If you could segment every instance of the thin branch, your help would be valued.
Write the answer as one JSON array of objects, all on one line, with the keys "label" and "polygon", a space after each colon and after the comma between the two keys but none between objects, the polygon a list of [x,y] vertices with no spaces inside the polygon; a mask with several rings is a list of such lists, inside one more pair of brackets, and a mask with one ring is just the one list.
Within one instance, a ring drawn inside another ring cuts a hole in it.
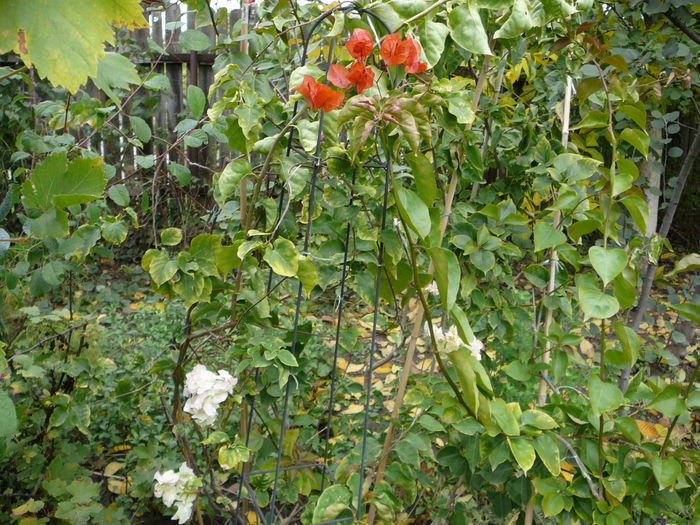
[{"label": "thin branch", "polygon": [[555,434],[556,438],[565,445],[571,454],[579,468],[591,491],[595,498],[599,501],[603,501],[603,499],[598,491],[595,486],[591,477],[581,459],[574,448],[569,441],[564,438],[559,434]]},{"label": "thin branch", "polygon": [[684,23],[675,15],[668,12],[665,13],[666,18],[670,21],[693,41],[698,44],[700,44],[700,36],[691,29]]}]

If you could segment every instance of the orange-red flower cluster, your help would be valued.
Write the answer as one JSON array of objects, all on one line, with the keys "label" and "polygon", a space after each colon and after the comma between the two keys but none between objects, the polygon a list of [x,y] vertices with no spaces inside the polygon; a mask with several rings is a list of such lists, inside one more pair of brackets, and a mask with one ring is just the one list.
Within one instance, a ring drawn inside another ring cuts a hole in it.
[{"label": "orange-red flower cluster", "polygon": [[321,108],[325,111],[328,112],[340,106],[344,98],[344,93],[333,90],[330,86],[320,83],[310,75],[305,75],[302,84],[294,89],[304,96],[308,105],[314,110]]},{"label": "orange-red flower cluster", "polygon": [[404,65],[406,73],[418,73],[427,69],[427,62],[420,62],[420,57],[422,48],[418,41],[407,35],[403,41],[397,33],[393,33],[384,38],[380,48],[380,54],[388,66]]},{"label": "orange-red flower cluster", "polygon": [[[327,75],[327,80],[334,85],[342,89],[346,89],[354,85],[360,94],[374,84],[375,72],[366,66],[363,61],[372,53],[374,42],[370,32],[365,29],[357,28],[352,34],[345,46],[352,57],[356,59],[351,65],[349,69],[339,64],[330,65]],[[419,42],[410,36],[402,39],[396,32],[385,37],[380,48],[380,55],[388,66],[394,66],[403,65],[407,73],[418,73],[424,71],[427,67],[427,62],[420,62],[422,48]],[[344,93],[333,90],[330,86],[321,83],[309,75],[305,75],[302,85],[294,89],[304,96],[308,105],[314,110],[321,108],[327,112],[339,107],[344,98]]]},{"label": "orange-red flower cluster", "polygon": [[374,44],[371,34],[365,29],[359,28],[355,30],[346,44],[346,47],[352,57],[357,60],[350,66],[349,70],[340,64],[334,64],[330,66],[327,76],[328,81],[340,88],[345,89],[354,84],[357,89],[360,93],[373,85],[375,75],[373,70],[365,66],[363,62],[365,58],[371,54]]}]

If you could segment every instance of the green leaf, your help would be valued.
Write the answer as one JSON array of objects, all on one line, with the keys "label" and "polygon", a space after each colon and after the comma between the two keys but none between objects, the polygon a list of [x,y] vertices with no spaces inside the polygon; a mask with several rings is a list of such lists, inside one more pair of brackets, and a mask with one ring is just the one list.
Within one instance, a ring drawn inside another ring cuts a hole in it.
[{"label": "green leaf", "polygon": [[474,54],[491,55],[492,53],[488,44],[488,37],[482,23],[478,8],[475,3],[470,2],[458,6],[450,12],[448,19],[449,30],[453,40],[462,48]]},{"label": "green leaf", "polygon": [[445,99],[447,103],[447,108],[450,113],[455,116],[458,123],[467,125],[472,123],[475,118],[475,114],[471,107],[471,101],[462,94],[450,94]]},{"label": "green leaf", "polygon": [[114,32],[112,25],[119,26],[124,25],[131,29],[148,26],[138,0],[53,0],[39,4],[25,0],[4,0],[2,7],[3,16],[0,20],[0,55],[12,51],[20,55],[25,64],[35,66],[40,76],[47,79],[55,85],[63,86],[74,94],[89,76],[95,76],[99,60],[105,56],[104,43],[114,44]]},{"label": "green leaf", "polygon": [[417,192],[419,196],[429,208],[433,204],[437,190],[433,165],[422,153],[410,153],[406,155],[406,160],[410,167],[416,182]]},{"label": "green leaf", "polygon": [[679,304],[671,305],[671,308],[677,312],[682,316],[700,325],[700,306],[692,303],[683,303]]},{"label": "green leaf", "polygon": [[198,30],[191,29],[184,31],[180,34],[179,43],[184,51],[206,51],[212,44],[210,38],[204,33]]},{"label": "green leaf", "polygon": [[252,451],[243,445],[239,444],[232,445],[227,445],[219,448],[218,455],[218,462],[223,470],[238,469],[241,465],[249,460]]},{"label": "green leaf", "polygon": [[221,248],[221,236],[214,234],[201,234],[193,238],[190,244],[189,253],[196,262],[199,267],[199,271],[202,275],[215,277],[219,275],[218,271],[217,260],[218,253]]},{"label": "green leaf", "polygon": [[68,215],[65,211],[54,208],[51,208],[36,219],[31,222],[31,231],[40,238],[60,238],[69,234],[69,228]]},{"label": "green leaf", "polygon": [[68,164],[65,151],[49,155],[34,171],[22,187],[24,202],[27,207],[39,208],[46,211],[55,206],[60,209],[70,206],[89,202],[102,197],[106,184],[102,162],[102,158],[79,158]]},{"label": "green leaf", "polygon": [[491,414],[505,434],[512,436],[520,436],[520,428],[517,420],[515,416],[511,411],[509,407],[503,399],[497,398],[492,400],[491,405]]},{"label": "green leaf", "polygon": [[121,97],[112,89],[119,89],[128,90],[130,85],[138,85],[141,81],[134,63],[126,57],[118,53],[108,52],[102,60],[98,63],[97,74],[94,80],[95,85],[105,93],[117,106],[121,107]]},{"label": "green leaf", "polygon": [[183,234],[181,229],[172,227],[162,230],[160,234],[161,244],[168,246],[174,246],[178,244],[182,241]]},{"label": "green leaf", "polygon": [[433,263],[435,270],[434,276],[436,281],[442,302],[443,307],[445,311],[450,311],[455,303],[459,289],[461,276],[459,263],[455,254],[451,251],[447,249],[439,247],[435,247],[427,250]]},{"label": "green leaf", "polygon": [[627,491],[627,487],[625,481],[622,479],[611,479],[603,478],[603,484],[607,492],[620,502],[624,499]]},{"label": "green leaf", "polygon": [[113,221],[105,221],[103,224],[101,229],[103,238],[109,242],[116,244],[121,244],[126,239],[128,232],[128,227],[123,221],[119,220]]},{"label": "green leaf", "polygon": [[635,420],[630,417],[624,416],[615,418],[615,424],[624,436],[625,438],[634,443],[639,444],[642,436],[638,426]]},{"label": "green leaf", "polygon": [[129,118],[132,129],[137,138],[144,144],[148,143],[152,137],[152,132],[150,127],[146,121],[141,118],[137,116],[130,116]]},{"label": "green leaf", "polygon": [[526,364],[525,364],[520,361],[512,361],[506,366],[505,370],[505,374],[517,381],[524,382],[528,380],[532,377]]},{"label": "green leaf", "polygon": [[579,100],[579,104],[581,104],[586,100],[592,95],[603,88],[602,80],[597,76],[594,77],[588,77],[583,79],[578,83],[577,90],[577,97]]},{"label": "green leaf", "polygon": [[522,37],[524,33],[533,27],[534,23],[530,15],[530,11],[526,0],[515,0],[511,12],[509,16],[502,26],[494,34],[494,39],[509,39]]},{"label": "green leaf", "polygon": [[626,358],[627,364],[631,366],[637,361],[640,351],[640,343],[637,334],[629,327],[619,321],[612,323],[612,327],[615,331]]},{"label": "green leaf", "polygon": [[547,413],[537,409],[529,409],[522,413],[520,420],[521,425],[525,425],[542,430],[550,430],[558,427],[559,426],[555,420]]},{"label": "green leaf", "polygon": [[614,297],[606,294],[600,290],[596,279],[593,274],[588,273],[586,274],[578,274],[575,278],[578,294],[579,302],[587,318],[594,318],[605,319],[613,316],[619,311],[620,307],[618,300]]},{"label": "green leaf", "polygon": [[649,214],[647,203],[640,197],[636,195],[629,195],[618,201],[623,204],[629,213],[640,232],[646,232],[647,219]]},{"label": "green leaf", "polygon": [[548,434],[542,434],[534,437],[534,447],[543,463],[552,475],[556,477],[559,476],[561,469],[561,462],[558,444],[555,438]]},{"label": "green leaf", "polygon": [[110,199],[118,205],[124,207],[128,206],[130,202],[130,197],[129,192],[127,188],[124,184],[117,184],[109,188],[108,193]]},{"label": "green leaf", "polygon": [[480,403],[479,393],[477,385],[476,376],[467,355],[469,351],[462,349],[466,351],[456,351],[448,353],[448,357],[454,368],[460,385],[465,395],[465,400],[475,414],[478,412]]},{"label": "green leaf", "polygon": [[616,385],[601,381],[597,375],[591,375],[589,382],[589,392],[591,409],[596,417],[604,413],[615,409],[622,405],[624,401],[624,397],[621,391]]},{"label": "green leaf", "polygon": [[307,294],[311,292],[315,286],[319,283],[319,276],[315,265],[309,256],[298,256],[298,267],[297,276],[301,282],[303,287]]},{"label": "green leaf", "polygon": [[429,209],[420,197],[415,192],[396,185],[395,189],[396,201],[400,214],[407,223],[420,237],[424,238],[429,235],[431,228],[431,223]]},{"label": "green leaf", "polygon": [[15,407],[11,397],[5,391],[0,391],[0,439],[5,439],[13,436],[17,430],[18,424]]},{"label": "green leaf", "polygon": [[189,85],[187,89],[187,93],[186,95],[191,114],[195,119],[199,119],[203,113],[206,105],[206,97],[202,89],[195,85]]},{"label": "green leaf", "polygon": [[618,276],[627,265],[628,259],[625,250],[618,248],[607,249],[599,246],[594,246],[589,249],[589,259],[594,269],[602,279],[605,286]]},{"label": "green leaf", "polygon": [[652,401],[647,407],[659,411],[669,418],[681,415],[686,412],[686,406],[682,394],[681,386],[674,384],[665,387]]},{"label": "green leaf", "polygon": [[646,110],[642,101],[638,105],[626,104],[621,105],[619,108],[623,113],[638,125],[641,129],[646,130]]},{"label": "green leaf", "polygon": [[673,270],[665,276],[669,277],[676,275],[679,273],[697,270],[700,269],[700,254],[695,253],[684,256],[680,259],[675,265]]},{"label": "green leaf", "polygon": [[157,254],[148,257],[148,251],[144,256],[143,260],[144,264],[148,264],[147,269],[156,286],[160,287],[164,283],[172,279],[177,272],[177,264],[164,252],[157,252]]},{"label": "green leaf", "polygon": [[478,250],[470,254],[470,260],[473,265],[480,270],[485,273],[491,270],[495,265],[495,256],[492,251],[482,250]]},{"label": "green leaf", "polygon": [[343,485],[332,485],[324,490],[318,500],[314,509],[312,520],[313,523],[328,521],[338,518],[344,511],[348,510],[351,498],[351,494],[348,488]]},{"label": "green leaf", "polygon": [[216,259],[216,264],[219,271],[220,275],[225,276],[233,269],[239,267],[241,263],[241,259],[237,255],[238,246],[234,245],[230,246],[221,246],[217,252]]},{"label": "green leaf", "polygon": [[421,26],[420,40],[424,50],[427,61],[430,67],[434,67],[440,59],[444,50],[446,38],[449,33],[449,29],[445,24],[426,19]]},{"label": "green leaf", "polygon": [[207,301],[211,290],[211,282],[199,273],[192,275],[180,272],[178,280],[172,283],[172,288],[183,300],[186,306],[190,306],[195,303],[201,301]]},{"label": "green leaf", "polygon": [[418,424],[430,432],[445,432],[445,427],[438,420],[431,416],[427,414],[423,414],[418,420]]},{"label": "green leaf", "polygon": [[250,142],[254,143],[257,139],[258,134],[256,130],[260,129],[262,119],[265,113],[263,108],[257,105],[251,106],[239,105],[234,111],[234,112],[238,118],[238,123],[244,135]]},{"label": "green leaf", "polygon": [[585,129],[589,129],[604,128],[608,126],[608,113],[602,111],[596,110],[590,110],[585,116],[577,125],[571,128],[572,130]]},{"label": "green leaf", "polygon": [[563,153],[554,158],[552,169],[551,167],[550,172],[559,180],[563,180],[569,182],[574,182],[587,179],[597,174],[601,162],[591,158],[572,153]]},{"label": "green leaf", "polygon": [[288,366],[293,367],[297,367],[298,365],[297,359],[295,357],[290,351],[282,349],[277,352],[277,359],[282,363]]},{"label": "green leaf", "polygon": [[295,245],[289,240],[283,238],[279,238],[274,241],[274,246],[268,245],[263,259],[267,262],[275,273],[282,276],[292,277],[296,276],[299,265],[298,261],[299,255]]},{"label": "green leaf", "polygon": [[566,236],[560,230],[556,229],[546,222],[539,221],[535,224],[534,231],[534,239],[535,251],[537,252],[554,247],[566,242]]},{"label": "green leaf", "polygon": [[629,143],[633,146],[645,157],[647,156],[649,152],[650,138],[644,130],[627,128],[622,131],[620,135],[620,139]]},{"label": "green leaf", "polygon": [[563,496],[557,492],[549,492],[544,495],[542,501],[542,508],[543,512],[546,517],[554,517],[560,514],[564,508],[565,504]]},{"label": "green leaf", "polygon": [[214,178],[214,183],[220,196],[220,203],[224,203],[234,192],[239,186],[242,178],[247,175],[252,173],[252,168],[246,160],[241,158],[228,163],[222,172]]},{"label": "green leaf", "polygon": [[682,466],[675,458],[662,458],[656,454],[652,458],[652,468],[654,475],[657,480],[660,490],[673,486],[681,474],[682,472]]},{"label": "green leaf", "polygon": [[535,450],[531,440],[529,438],[521,437],[508,437],[507,439],[511,451],[518,465],[522,468],[525,473],[532,468],[536,459]]}]

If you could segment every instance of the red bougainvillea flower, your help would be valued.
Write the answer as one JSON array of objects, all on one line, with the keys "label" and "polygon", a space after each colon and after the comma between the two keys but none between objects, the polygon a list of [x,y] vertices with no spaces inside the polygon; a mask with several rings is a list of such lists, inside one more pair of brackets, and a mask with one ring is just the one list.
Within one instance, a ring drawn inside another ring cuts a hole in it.
[{"label": "red bougainvillea flower", "polygon": [[404,63],[406,72],[414,74],[421,72],[427,69],[427,62],[420,62],[421,51],[422,49],[420,43],[409,35],[405,38],[409,48],[409,55]]},{"label": "red bougainvillea flower", "polygon": [[356,84],[357,91],[360,93],[366,89],[372,87],[375,75],[373,70],[367,67],[361,61],[356,61],[351,65],[347,79],[349,81]]},{"label": "red bougainvillea flower", "polygon": [[380,54],[388,66],[397,66],[405,63],[411,51],[411,45],[405,41],[402,41],[400,37],[397,33],[392,33],[383,39],[380,49]]},{"label": "red bougainvillea flower", "polygon": [[371,54],[374,44],[372,37],[369,31],[365,29],[356,28],[347,43],[346,46],[351,56],[358,60],[362,60]]},{"label": "red bougainvillea flower", "polygon": [[314,110],[321,108],[325,111],[328,112],[340,106],[344,98],[344,93],[333,90],[330,86],[320,83],[309,75],[305,75],[302,84],[294,89],[303,95],[308,105]]},{"label": "red bougainvillea flower", "polygon": [[350,72],[346,68],[339,64],[334,64],[330,66],[327,75],[327,80],[337,87],[344,89],[351,85],[352,81],[349,80],[348,76]]}]

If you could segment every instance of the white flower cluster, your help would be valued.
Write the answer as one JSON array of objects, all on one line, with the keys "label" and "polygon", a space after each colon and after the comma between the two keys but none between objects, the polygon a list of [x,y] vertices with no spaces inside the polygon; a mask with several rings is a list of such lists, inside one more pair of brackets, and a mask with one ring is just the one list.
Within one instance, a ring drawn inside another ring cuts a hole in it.
[{"label": "white flower cluster", "polygon": [[157,471],[154,477],[155,482],[154,493],[156,497],[162,498],[164,504],[168,507],[175,505],[177,506],[177,511],[172,517],[173,520],[178,520],[178,524],[184,524],[189,520],[192,514],[193,504],[197,495],[197,489],[200,481],[186,463],[182,463],[177,473],[172,470],[168,470],[162,473]]},{"label": "white flower cluster", "polygon": [[237,379],[232,377],[227,371],[221,370],[216,374],[206,369],[205,365],[197,364],[186,376],[183,395],[190,398],[185,402],[184,411],[190,414],[194,420],[204,426],[211,426],[215,421],[219,405],[232,393],[234,387],[237,383]]},{"label": "white flower cluster", "polygon": [[[448,331],[444,331],[433,323],[433,329],[435,336],[436,344],[438,352],[445,355],[455,351],[464,346],[470,351],[475,359],[481,360],[481,352],[484,347],[483,343],[475,337],[470,343],[464,343],[458,333],[456,326],[451,326]],[[427,331],[429,328],[426,322],[425,330]]]},{"label": "white flower cluster", "polygon": [[432,281],[425,287],[425,291],[430,294],[434,296],[439,296],[439,290],[436,282]]}]

